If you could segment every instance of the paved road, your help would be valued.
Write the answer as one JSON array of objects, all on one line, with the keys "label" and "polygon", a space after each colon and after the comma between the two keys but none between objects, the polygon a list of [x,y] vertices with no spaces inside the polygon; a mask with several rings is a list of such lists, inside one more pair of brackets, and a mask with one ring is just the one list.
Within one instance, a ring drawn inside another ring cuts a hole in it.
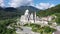
[{"label": "paved road", "polygon": [[16,30],[17,34],[39,34],[41,33],[34,32],[30,29],[33,29],[29,27],[21,27],[23,30],[22,31],[18,29],[17,28],[17,32]]}]

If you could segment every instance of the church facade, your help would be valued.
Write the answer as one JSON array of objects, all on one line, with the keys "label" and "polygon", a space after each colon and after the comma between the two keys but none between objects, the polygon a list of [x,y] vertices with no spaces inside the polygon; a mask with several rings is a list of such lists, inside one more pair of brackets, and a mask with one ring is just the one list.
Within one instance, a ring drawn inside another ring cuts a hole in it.
[{"label": "church facade", "polygon": [[33,15],[33,13],[30,14],[28,8],[25,12],[25,14],[21,16],[20,21],[20,22],[25,23],[35,23],[36,19],[36,11]]}]

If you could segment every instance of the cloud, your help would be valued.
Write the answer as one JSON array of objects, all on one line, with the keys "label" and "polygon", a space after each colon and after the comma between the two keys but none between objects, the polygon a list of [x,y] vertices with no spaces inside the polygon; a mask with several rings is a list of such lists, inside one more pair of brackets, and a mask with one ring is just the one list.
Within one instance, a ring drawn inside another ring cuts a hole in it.
[{"label": "cloud", "polygon": [[[17,8],[15,7],[26,6],[33,6],[39,9],[47,9],[52,7],[56,5],[53,4],[47,3],[40,3],[35,5],[33,2],[33,0],[9,0],[9,2],[7,3],[3,3],[7,1],[5,0],[0,0],[0,6],[2,7],[6,7],[6,6],[9,7],[13,7]],[[7,6],[7,5],[8,5],[9,6]]]},{"label": "cloud", "polygon": [[10,4],[9,2],[10,7],[15,7],[24,6],[28,6],[33,5],[33,0],[10,0]]},{"label": "cloud", "polygon": [[36,6],[34,7],[36,7],[43,10],[46,9],[56,6],[54,4],[46,3],[38,3],[40,4],[36,4]]},{"label": "cloud", "polygon": [[0,6],[3,7],[4,7],[4,0],[0,0]]}]

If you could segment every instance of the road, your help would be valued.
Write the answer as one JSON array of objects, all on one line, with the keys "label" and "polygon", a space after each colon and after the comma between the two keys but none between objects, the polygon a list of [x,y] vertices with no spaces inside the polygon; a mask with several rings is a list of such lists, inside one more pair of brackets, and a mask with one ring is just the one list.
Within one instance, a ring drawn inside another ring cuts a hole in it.
[{"label": "road", "polygon": [[30,29],[33,29],[29,27],[20,27],[24,30],[21,30],[17,28],[16,33],[19,34],[39,34],[41,33],[34,32]]}]

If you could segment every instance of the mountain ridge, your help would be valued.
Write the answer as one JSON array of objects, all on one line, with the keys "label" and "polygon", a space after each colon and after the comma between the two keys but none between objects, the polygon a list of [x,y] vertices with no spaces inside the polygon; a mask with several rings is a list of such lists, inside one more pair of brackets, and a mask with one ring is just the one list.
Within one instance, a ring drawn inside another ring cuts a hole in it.
[{"label": "mountain ridge", "polygon": [[27,9],[31,12],[37,11],[36,12],[40,10],[36,8],[31,6],[22,6],[17,8],[11,7],[4,8],[0,7],[1,8],[0,11],[0,18],[1,16],[0,20],[3,19],[7,19],[17,17],[19,17],[24,14],[26,9]]}]

